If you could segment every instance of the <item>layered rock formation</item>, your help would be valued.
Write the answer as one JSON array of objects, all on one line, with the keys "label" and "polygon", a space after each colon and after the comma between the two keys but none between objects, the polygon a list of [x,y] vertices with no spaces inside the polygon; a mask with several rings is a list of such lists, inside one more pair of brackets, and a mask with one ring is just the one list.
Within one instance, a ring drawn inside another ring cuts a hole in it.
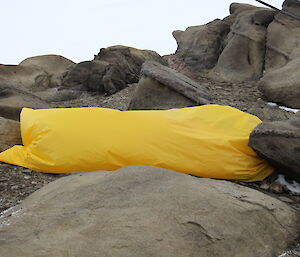
[{"label": "layered rock formation", "polygon": [[[299,96],[298,92],[300,81],[298,75],[294,71],[298,69],[300,53],[299,21],[269,9],[243,4],[233,3],[230,7],[230,15],[224,19],[214,21],[205,25],[192,27],[188,28],[185,32],[179,31],[174,31],[173,33],[178,45],[176,56],[192,69],[198,72],[210,71],[211,77],[229,81],[243,81],[260,80],[259,87],[266,99],[295,108],[299,108]],[[300,5],[298,1],[294,0],[286,0],[283,4],[283,9],[289,12],[300,16]]]},{"label": "layered rock formation", "polygon": [[254,80],[261,78],[263,73],[264,65],[265,50],[267,27],[273,19],[275,12],[272,10],[261,8],[250,8],[241,9],[232,7],[232,15],[236,15],[235,20],[226,39],[224,49],[220,55],[217,63],[214,69],[215,72],[224,79],[233,81]]},{"label": "layered rock formation", "polygon": [[[274,19],[268,27],[267,37],[266,50],[265,66],[266,72],[270,72],[279,69],[283,67],[290,61],[299,57],[300,57],[300,49],[299,42],[300,38],[299,36],[300,30],[299,26],[300,22],[290,17],[280,13],[277,13]],[[293,14],[300,16],[300,5],[299,1],[293,0],[286,0],[283,4],[283,10],[287,11]]]}]

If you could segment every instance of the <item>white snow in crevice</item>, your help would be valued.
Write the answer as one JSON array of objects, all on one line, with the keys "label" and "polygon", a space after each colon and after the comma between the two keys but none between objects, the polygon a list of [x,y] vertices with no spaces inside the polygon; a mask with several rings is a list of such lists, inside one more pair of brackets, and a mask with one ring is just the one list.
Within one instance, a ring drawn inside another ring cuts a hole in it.
[{"label": "white snow in crevice", "polygon": [[10,207],[12,208],[7,209],[0,213],[0,219],[5,217],[7,213],[11,212],[14,208],[15,207]]},{"label": "white snow in crevice", "polygon": [[282,254],[279,256],[277,257],[287,257],[291,256],[289,257],[296,256],[300,256],[298,255],[300,252],[299,253],[300,248],[300,244],[297,244],[296,248],[294,250],[290,250],[283,254]]},{"label": "white snow in crevice", "polygon": [[299,109],[295,109],[284,106],[280,106],[275,103],[271,102],[270,102],[266,104],[273,107],[277,107],[283,110],[290,112],[297,113],[299,111],[300,111]]},{"label": "white snow in crevice", "polygon": [[285,257],[290,256],[290,252],[286,252],[288,253],[285,253],[277,257]]},{"label": "white snow in crevice", "polygon": [[18,209],[14,206],[0,213],[0,228],[4,226],[9,226],[11,224],[10,221],[9,217],[18,217],[22,214],[24,213],[22,208],[20,209]]},{"label": "white snow in crevice", "polygon": [[292,183],[287,182],[284,176],[285,175],[280,174],[275,182],[276,183],[277,183],[283,186],[289,190],[291,192],[296,194],[300,194],[300,184],[298,182],[294,181],[290,182]]}]

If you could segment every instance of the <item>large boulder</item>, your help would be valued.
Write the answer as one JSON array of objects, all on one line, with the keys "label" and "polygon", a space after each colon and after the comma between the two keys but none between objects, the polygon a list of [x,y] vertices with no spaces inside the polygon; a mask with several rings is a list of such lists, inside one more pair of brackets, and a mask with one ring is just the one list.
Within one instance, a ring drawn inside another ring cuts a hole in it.
[{"label": "large boulder", "polygon": [[13,84],[17,86],[15,87],[31,90],[36,90],[40,88],[44,89],[48,87],[50,82],[48,74],[41,68],[34,66],[7,65],[4,65],[0,64],[0,83],[4,83]]},{"label": "large boulder", "polygon": [[9,210],[0,218],[0,257],[55,257],[74,256],[87,257],[98,256],[125,257],[150,257],[154,256],[175,257],[189,256],[240,257],[257,256],[261,257],[278,256],[296,239],[299,219],[297,211],[280,201],[258,191],[229,182],[199,178],[153,167],[131,166],[112,172],[95,172],[68,176],[51,183],[33,194],[20,205]]},{"label": "large boulder", "polygon": [[214,67],[218,60],[219,56],[223,49],[223,43],[225,38],[230,30],[230,23],[226,20],[216,20],[205,25],[189,27],[184,31],[177,30],[172,33],[177,42],[178,47],[175,54],[179,58],[183,60],[187,65],[191,67],[196,71],[200,71],[206,69],[210,69]]},{"label": "large boulder", "polygon": [[141,72],[142,77],[139,82],[137,88],[129,106],[129,110],[156,109],[168,109],[207,104],[211,103],[212,98],[211,97],[208,90],[200,85],[198,83],[182,74],[159,63],[151,61],[146,61],[143,65]]},{"label": "large boulder", "polygon": [[300,73],[298,72],[300,69],[300,57],[295,59],[284,66],[283,67],[268,73],[261,79],[258,85],[259,89],[268,100],[273,102],[280,103],[287,106],[294,108],[300,108]]},{"label": "large boulder", "polygon": [[286,121],[263,122],[263,123],[256,127],[250,136],[249,145],[251,147],[262,156],[266,158],[271,161],[274,165],[279,167],[282,173],[284,173],[291,178],[300,181],[300,113],[296,113],[293,117]]},{"label": "large boulder", "polygon": [[240,8],[236,7],[231,7],[232,15],[236,15],[235,21],[227,38],[225,43],[226,45],[219,58],[216,66],[213,72],[223,79],[231,81],[256,80],[262,77],[264,68],[265,48],[267,29],[268,26],[273,19],[276,12],[270,9],[260,8],[257,7],[253,8]]},{"label": "large boulder", "polygon": [[74,62],[62,56],[58,55],[43,55],[41,56],[37,56],[28,58],[22,61],[19,65],[25,67],[30,67],[35,66],[43,70],[48,74],[49,78],[49,83],[46,87],[57,87],[61,86],[62,80],[63,78],[69,70],[75,66]]},{"label": "large boulder", "polygon": [[[298,21],[283,14],[278,13],[275,17],[272,23],[269,25],[267,35],[267,43],[265,63],[265,68],[267,72],[276,70],[286,65],[290,61],[296,58],[300,57],[300,36],[299,38],[300,30],[299,21]],[[283,5],[283,10],[287,11],[293,14],[300,16],[300,2],[296,0],[286,0]]]},{"label": "large boulder", "polygon": [[113,94],[127,86],[125,80],[125,74],[123,70],[117,65],[108,63],[108,62],[93,60],[95,61],[88,61],[82,62],[76,65],[65,77],[62,83],[63,87],[70,88],[76,86],[83,86],[86,90],[109,94]]},{"label": "large boulder", "polygon": [[17,144],[22,144],[22,142],[20,130],[20,126],[19,122],[1,117],[0,118],[0,152],[1,152]]},{"label": "large boulder", "polygon": [[23,107],[34,108],[48,108],[51,106],[47,102],[36,96],[28,92],[29,91],[22,90],[14,86],[0,82],[0,117],[4,117],[10,119],[19,120],[19,116],[20,112]]},{"label": "large boulder", "polygon": [[138,83],[140,76],[140,71],[143,63],[147,60],[152,60],[158,62],[162,64],[166,64],[166,62],[160,55],[153,51],[147,50],[142,50],[130,47],[123,46],[114,46],[106,48],[101,48],[99,53],[93,58],[96,60],[102,61],[119,66],[120,70],[122,70],[125,74],[125,83],[127,84]]}]

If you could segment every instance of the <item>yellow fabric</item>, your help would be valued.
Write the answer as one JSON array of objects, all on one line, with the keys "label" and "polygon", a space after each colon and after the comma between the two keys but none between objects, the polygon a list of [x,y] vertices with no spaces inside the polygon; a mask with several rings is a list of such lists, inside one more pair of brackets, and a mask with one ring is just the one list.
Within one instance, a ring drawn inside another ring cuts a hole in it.
[{"label": "yellow fabric", "polygon": [[210,105],[196,107],[158,111],[122,111],[100,108],[65,108],[36,110],[24,108],[21,114],[21,131],[24,146],[15,146],[0,154],[0,161],[26,167],[33,170],[51,173],[63,173],[76,171],[116,170],[121,167],[131,165],[143,165],[161,167],[185,173],[203,177],[249,181],[257,181],[263,179],[272,173],[273,169],[248,146],[249,134],[261,121],[256,117],[227,106]]}]

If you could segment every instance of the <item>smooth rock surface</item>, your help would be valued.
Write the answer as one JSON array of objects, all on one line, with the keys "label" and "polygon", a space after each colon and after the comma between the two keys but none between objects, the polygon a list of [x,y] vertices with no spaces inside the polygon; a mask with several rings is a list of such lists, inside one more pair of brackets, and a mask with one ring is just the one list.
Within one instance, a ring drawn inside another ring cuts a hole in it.
[{"label": "smooth rock surface", "polygon": [[43,69],[33,65],[29,66],[11,65],[4,65],[0,64],[0,83],[12,84],[16,85],[16,87],[35,91],[40,89],[44,89],[48,87],[50,83],[50,79],[47,73]]},{"label": "smooth rock surface", "polygon": [[0,152],[1,152],[17,144],[22,144],[22,142],[20,130],[20,126],[19,122],[1,117],[0,118]]},{"label": "smooth rock surface", "polygon": [[143,65],[141,72],[142,77],[139,82],[138,86],[129,106],[129,110],[148,109],[162,109],[179,108],[191,106],[207,104],[211,103],[212,99],[207,89],[203,87],[193,80],[178,72],[165,66],[153,61],[146,61]]},{"label": "smooth rock surface", "polygon": [[198,178],[191,176],[153,167],[131,166],[112,172],[96,172],[68,176],[51,183],[33,194],[20,205],[4,213],[0,220],[0,257],[56,257],[75,256],[86,257],[107,256],[130,257],[150,256],[177,257],[187,256],[242,257],[256,256],[263,257],[277,256],[289,247],[296,236],[298,221],[297,212],[284,203],[258,191],[229,182]]},{"label": "smooth rock surface", "polygon": [[298,72],[300,69],[300,57],[295,59],[279,69],[269,72],[260,80],[258,85],[259,89],[268,100],[273,102],[280,103],[286,106],[294,108],[300,108],[300,73]]},{"label": "smooth rock surface", "polygon": [[27,91],[19,89],[9,84],[2,84],[0,81],[0,117],[2,117],[14,120],[19,120],[19,116],[20,112],[23,107],[34,108],[49,108],[50,104],[43,100],[39,97]]},{"label": "smooth rock surface", "polygon": [[40,56],[36,56],[27,58],[20,63],[19,65],[25,67],[30,67],[35,66],[43,70],[48,74],[49,78],[49,83],[48,87],[57,87],[61,86],[62,80],[63,78],[69,70],[75,66],[74,62],[62,56],[58,55],[44,55]]},{"label": "smooth rock surface", "polygon": [[258,126],[253,131],[250,136],[249,145],[251,147],[257,152],[269,160],[273,162],[273,164],[281,168],[280,171],[286,174],[287,176],[300,182],[300,112],[292,116],[289,120],[285,121],[264,122]]},{"label": "smooth rock surface", "polygon": [[240,8],[236,7],[232,10],[237,12],[235,21],[232,26],[225,43],[225,47],[221,54],[213,71],[223,79],[230,81],[256,80],[262,77],[264,67],[265,49],[267,30],[268,25],[273,19],[276,12],[270,9],[260,8]]}]

